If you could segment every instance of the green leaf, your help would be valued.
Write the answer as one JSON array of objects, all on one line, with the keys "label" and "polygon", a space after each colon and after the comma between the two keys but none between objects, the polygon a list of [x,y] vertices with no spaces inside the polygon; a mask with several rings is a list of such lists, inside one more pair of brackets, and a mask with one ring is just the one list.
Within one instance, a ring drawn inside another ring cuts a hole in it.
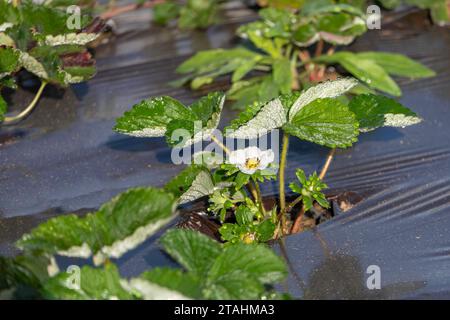
[{"label": "green leaf", "polygon": [[65,82],[68,83],[76,83],[83,82],[93,77],[96,73],[96,68],[92,66],[88,67],[85,67],[76,66],[72,67],[68,67],[64,68],[65,78]]},{"label": "green leaf", "polygon": [[402,0],[378,0],[384,8],[389,9],[393,9],[401,4]]},{"label": "green leaf", "polygon": [[[105,265],[103,269],[98,269],[87,266],[83,266],[80,270],[79,276],[75,273],[63,272],[45,282],[43,290],[45,295],[48,299],[77,300],[91,300],[120,299],[128,300],[134,297],[122,286],[120,276],[117,268],[114,264],[110,263]],[[79,287],[77,282],[79,279]]]},{"label": "green leaf", "polygon": [[358,123],[354,115],[347,106],[334,99],[327,98],[323,99],[317,99],[300,109],[290,121],[282,127],[286,132],[299,138],[305,140],[332,148],[337,147],[343,148],[351,146],[353,142],[357,142],[358,130]]},{"label": "green leaf", "polygon": [[200,141],[203,139],[209,139],[218,125],[220,120],[220,115],[225,99],[224,94],[214,91],[193,104],[188,108],[176,100],[169,97],[160,97],[142,101],[141,103],[135,105],[120,118],[116,122],[115,130],[122,133],[139,137],[156,137],[165,136],[169,145],[183,148]]},{"label": "green leaf", "polygon": [[448,1],[444,0],[438,0],[430,7],[431,16],[433,20],[433,22],[441,26],[446,26],[450,24],[450,12],[449,5]]},{"label": "green leaf", "polygon": [[400,88],[382,67],[372,60],[364,59],[350,52],[339,52],[332,55],[322,56],[315,59],[321,62],[334,63],[339,63],[348,71],[357,78],[364,82],[372,88],[388,93],[394,96],[400,96],[401,92]]},{"label": "green leaf", "polygon": [[253,277],[266,284],[271,284],[283,280],[287,274],[286,266],[280,258],[270,249],[263,245],[253,245],[237,244],[237,245],[226,247],[207,272],[207,278],[209,282],[216,281],[222,277],[233,271],[249,273]]},{"label": "green leaf", "polygon": [[371,60],[383,68],[387,73],[394,75],[407,77],[412,78],[423,78],[435,76],[436,74],[434,71],[419,63],[401,54],[388,53],[384,52],[363,52],[356,55],[363,59],[367,60]]},{"label": "green leaf", "polygon": [[199,277],[203,277],[215,260],[220,254],[222,249],[220,244],[214,240],[196,231],[179,229],[177,230],[173,229],[168,231],[162,236],[160,241],[163,246],[165,251],[175,260],[183,266],[186,270]]},{"label": "green leaf", "polygon": [[49,258],[44,255],[24,254],[13,258],[9,257],[0,257],[0,299],[41,299],[42,296],[40,292],[41,284],[49,278],[48,267],[51,263]]},{"label": "green leaf", "polygon": [[200,278],[191,273],[186,273],[179,269],[176,269],[165,267],[161,268],[155,268],[151,270],[145,272],[138,277],[141,279],[169,289],[180,293],[187,297],[190,297],[196,299],[202,299],[202,294],[201,290],[202,282]]},{"label": "green leaf", "polygon": [[[286,106],[291,109],[289,109],[289,120],[293,119],[298,112],[305,106],[317,99],[322,98],[332,98],[337,97],[347,92],[359,83],[354,78],[342,78],[334,81],[328,81],[317,85],[308,89],[300,94],[293,104]],[[289,99],[292,100],[293,96],[290,96]]]},{"label": "green leaf", "polygon": [[201,172],[209,172],[207,168],[201,165],[190,165],[181,171],[178,175],[173,178],[165,185],[164,189],[173,194],[178,198],[188,191],[194,181]]},{"label": "green leaf", "polygon": [[[189,108],[195,117],[193,120],[189,119],[175,119],[175,124],[171,123],[167,126],[166,139],[171,146],[175,146],[179,148],[183,148],[191,145],[203,140],[210,139],[220,122],[220,117],[225,100],[225,94],[218,92],[213,92],[193,103]],[[176,130],[179,130],[184,128],[185,132],[180,131],[176,132]],[[181,137],[176,133],[182,133]]]},{"label": "green leaf", "polygon": [[16,50],[12,48],[4,47],[0,47],[0,78],[2,78],[7,75],[17,70],[19,65],[19,52]]},{"label": "green leaf", "polygon": [[286,94],[291,91],[292,79],[291,64],[288,58],[281,58],[283,59],[278,59],[274,61],[273,66],[273,77],[274,81],[279,88],[282,94]]},{"label": "green leaf", "polygon": [[233,270],[211,279],[207,283],[203,291],[205,298],[215,300],[258,300],[263,297],[265,290],[264,286],[248,272],[242,271],[235,271]]},{"label": "green leaf", "polygon": [[7,104],[6,102],[0,94],[0,121],[1,123],[4,119],[4,116],[7,111]]},{"label": "green leaf", "polygon": [[322,182],[316,172],[315,172],[307,179],[305,174],[303,170],[297,168],[296,175],[300,183],[300,185],[294,182],[289,185],[290,189],[294,192],[300,194],[303,205],[305,212],[311,209],[315,200],[316,202],[324,208],[329,208],[330,205],[325,196],[322,192],[322,190],[328,188],[326,184]]},{"label": "green leaf", "polygon": [[356,115],[360,125],[360,131],[369,131],[383,126],[400,127],[404,127],[421,122],[421,119],[413,112],[396,101],[392,99],[382,96],[370,94],[358,95],[350,102],[349,107],[352,112]]},{"label": "green leaf", "polygon": [[47,35],[44,40],[44,44],[49,46],[72,45],[85,45],[97,39],[101,35],[98,33],[85,33],[70,33],[55,35],[56,36],[51,35]]},{"label": "green leaf", "polygon": [[191,165],[185,169],[178,175],[166,184],[165,189],[168,191],[173,193],[179,199],[178,204],[184,204],[212,194],[215,191],[222,187],[219,185],[215,185],[209,169],[202,165]]},{"label": "green leaf", "polygon": [[258,240],[258,241],[263,242],[264,242],[268,241],[272,239],[276,228],[276,225],[269,219],[262,222],[257,226]]},{"label": "green leaf", "polygon": [[173,119],[180,119],[195,120],[195,117],[191,111],[178,101],[170,97],[164,96],[145,100],[133,106],[131,110],[126,112],[122,117],[117,119],[116,122],[115,130],[121,133],[139,137],[157,137],[164,136],[166,131],[166,127]]},{"label": "green leaf", "polygon": [[239,47],[232,49],[217,49],[201,51],[182,63],[176,70],[177,73],[185,74],[188,73],[195,72],[199,74],[210,72],[215,70],[231,61],[236,60],[242,61],[251,60],[261,56],[261,55],[244,48]]},{"label": "green leaf", "polygon": [[153,21],[158,24],[162,25],[166,25],[171,20],[175,19],[179,14],[180,10],[180,7],[177,3],[173,2],[166,2],[164,3],[160,3],[156,4],[153,8]]},{"label": "green leaf", "polygon": [[143,242],[160,228],[174,218],[174,206],[175,200],[172,194],[156,188],[135,188],[122,193],[103,205],[96,213],[89,214],[82,218],[73,214],[53,218],[33,229],[29,234],[25,234],[17,243],[19,248],[32,251],[41,251],[51,254],[57,254],[74,257],[82,257],[87,258],[94,254],[94,263],[101,263],[107,257],[118,258],[128,251],[134,248]]},{"label": "green leaf", "polygon": [[232,81],[233,83],[238,81],[242,79],[248,73],[253,70],[258,63],[262,58],[262,56],[256,56],[252,59],[250,59],[242,62],[235,70],[232,76]]},{"label": "green leaf", "polygon": [[[47,6],[39,5],[29,2],[24,3],[20,6],[23,21],[25,21],[29,24],[32,25],[37,33],[45,35],[56,35],[68,33],[73,31],[68,28],[67,23],[69,16],[65,11],[55,9]],[[81,28],[85,25],[87,21],[83,18]]]},{"label": "green leaf", "polygon": [[248,185],[251,176],[247,174],[240,172],[238,172],[235,179],[235,188],[238,190],[242,189],[247,183]]},{"label": "green leaf", "polygon": [[237,244],[226,247],[208,271],[205,286],[202,292],[206,298],[213,299],[261,299],[266,292],[263,284],[271,284],[285,278],[287,274],[287,270],[285,265],[281,259],[274,254],[272,250],[262,245],[253,245]]},{"label": "green leaf", "polygon": [[319,40],[319,35],[316,29],[313,24],[307,23],[306,23],[297,27],[297,28],[293,33],[293,39],[296,45],[303,47],[305,47],[309,46],[315,42]]},{"label": "green leaf", "polygon": [[218,8],[218,2],[215,0],[188,0],[185,6],[181,9],[180,13],[180,17],[178,23],[180,28],[184,29],[205,28],[212,24],[216,21],[216,16]]},{"label": "green leaf", "polygon": [[253,223],[254,213],[251,209],[244,205],[240,205],[237,209],[235,213],[237,223],[241,225],[245,225]]},{"label": "green leaf", "polygon": [[277,47],[272,39],[264,38],[260,33],[260,32],[253,31],[249,31],[248,30],[247,35],[253,44],[258,48],[264,51],[269,54],[272,58],[277,59],[282,57],[281,50]]},{"label": "green leaf", "polygon": [[320,37],[324,40],[330,43],[338,45],[348,45],[353,41],[355,37],[363,34],[366,30],[366,24],[364,20],[360,17],[352,14],[342,13],[337,13],[333,14],[329,14],[319,17],[316,23],[316,28],[319,32]]},{"label": "green leaf", "polygon": [[260,93],[262,85],[261,86],[261,81],[255,81],[257,80],[262,80],[257,78],[253,78],[248,81],[241,81],[234,83],[228,92],[227,98],[230,100],[237,100],[231,107],[232,109],[237,110],[244,110],[248,107],[256,103],[258,106],[258,102],[264,102],[260,100]]},{"label": "green leaf", "polygon": [[279,128],[285,124],[287,120],[287,112],[279,99],[275,99],[263,105],[259,104],[252,105],[247,108],[247,110],[242,113],[237,120],[233,121],[230,126],[225,129],[227,137],[242,139],[249,139],[256,138],[262,135],[269,133],[271,130]]}]

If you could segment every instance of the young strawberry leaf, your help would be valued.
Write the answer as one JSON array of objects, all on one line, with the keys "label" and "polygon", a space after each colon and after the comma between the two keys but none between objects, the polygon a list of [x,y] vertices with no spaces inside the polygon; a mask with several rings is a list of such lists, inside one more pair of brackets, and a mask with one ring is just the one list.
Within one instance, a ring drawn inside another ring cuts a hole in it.
[{"label": "young strawberry leaf", "polygon": [[363,94],[365,95],[360,95],[353,98],[349,105],[349,109],[356,115],[360,125],[360,131],[369,131],[383,126],[400,127],[404,127],[416,124],[422,121],[416,114],[396,101],[392,99],[382,96],[370,94]]},{"label": "young strawberry leaf", "polygon": [[334,148],[335,147],[345,148],[350,146],[357,141],[358,132],[358,122],[354,114],[350,111],[348,107],[336,99],[326,98],[315,100],[300,109],[290,121],[283,126],[283,130],[290,134],[307,141]]},{"label": "young strawberry leaf", "polygon": [[101,263],[107,257],[117,258],[140,244],[175,217],[174,207],[175,200],[173,195],[162,190],[151,188],[135,188],[124,192],[103,205],[98,211],[81,218],[75,215],[66,215],[50,219],[22,237],[17,244],[19,248],[32,251],[41,251],[51,255],[58,254],[67,256],[87,258],[94,254],[94,263]]},{"label": "young strawberry leaf", "polygon": [[318,204],[324,208],[329,208],[330,206],[325,196],[321,191],[328,188],[326,184],[321,181],[316,172],[315,172],[307,179],[305,174],[303,170],[297,168],[296,175],[300,184],[293,182],[289,185],[290,189],[294,192],[300,194],[302,202],[303,202],[304,210],[307,211],[311,209],[315,200]]}]

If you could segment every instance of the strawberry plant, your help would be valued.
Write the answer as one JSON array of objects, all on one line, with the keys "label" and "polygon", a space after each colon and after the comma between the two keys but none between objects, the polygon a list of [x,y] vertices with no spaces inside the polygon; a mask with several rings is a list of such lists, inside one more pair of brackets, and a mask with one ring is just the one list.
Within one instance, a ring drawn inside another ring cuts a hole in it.
[{"label": "strawberry plant", "polygon": [[[181,79],[174,81],[173,85],[180,86],[188,83],[193,90],[213,82],[218,77],[231,74],[231,87],[228,91],[228,99],[236,101],[234,108],[241,109],[250,104],[266,102],[277,97],[281,94],[287,94],[293,90],[306,89],[314,83],[328,79],[336,79],[339,75],[333,67],[338,65],[361,81],[360,85],[354,88],[353,92],[373,93],[379,91],[395,96],[401,96],[401,91],[391,75],[413,78],[431,77],[435,74],[432,70],[400,54],[381,52],[364,52],[336,51],[337,46],[347,45],[367,31],[365,14],[356,6],[343,3],[336,4],[319,1],[306,1],[299,12],[286,9],[268,8],[259,11],[260,19],[240,27],[237,31],[238,36],[245,40],[245,45],[230,49],[213,49],[199,52],[178,67],[177,72],[184,75]],[[315,52],[311,53],[313,47]]]},{"label": "strawberry plant", "polygon": [[47,85],[51,84],[64,87],[90,79],[96,72],[94,59],[87,49],[86,45],[97,38],[103,27],[103,22],[99,20],[93,20],[87,16],[80,16],[80,25],[78,29],[70,29],[68,21],[70,17],[65,11],[53,7],[36,4],[29,1],[25,1],[17,5],[13,5],[4,0],[0,0],[0,90],[4,87],[17,89],[16,77],[19,72],[26,70],[38,78],[41,83],[34,99],[19,114],[12,116],[6,115],[7,103],[0,95],[0,121],[4,124],[14,123],[26,117],[34,108]]},{"label": "strawberry plant", "polygon": [[[351,77],[322,83],[305,90],[284,94],[266,103],[252,104],[225,128],[225,134],[228,139],[256,139],[269,133],[273,130],[282,130],[282,146],[278,173],[279,201],[277,206],[266,208],[261,195],[259,184],[276,178],[276,169],[274,163],[274,152],[270,150],[263,151],[256,147],[234,150],[227,147],[217,136],[217,128],[225,98],[222,93],[211,93],[188,107],[169,97],[159,97],[141,101],[117,120],[115,131],[138,137],[165,137],[170,146],[186,150],[203,140],[211,140],[223,149],[226,155],[226,162],[220,162],[221,153],[205,152],[194,154],[195,164],[190,166],[167,185],[166,189],[179,197],[180,205],[203,197],[209,197],[210,205],[209,210],[224,224],[220,230],[223,239],[233,243],[263,241],[285,234],[298,231],[295,221],[316,203],[325,208],[329,206],[322,192],[327,186],[322,182],[336,148],[348,148],[356,141],[359,133],[385,126],[404,127],[418,123],[422,120],[414,113],[394,100],[384,96],[372,94],[356,94],[351,100],[342,99],[343,95],[358,85],[358,81]],[[292,204],[286,204],[285,193],[285,171],[289,140],[289,135],[333,149],[321,173],[307,177],[301,169],[297,171],[298,182],[290,185],[292,191],[299,194]],[[290,211],[301,201],[302,209],[297,216],[290,215]],[[235,224],[231,225],[227,216],[231,211]]]}]

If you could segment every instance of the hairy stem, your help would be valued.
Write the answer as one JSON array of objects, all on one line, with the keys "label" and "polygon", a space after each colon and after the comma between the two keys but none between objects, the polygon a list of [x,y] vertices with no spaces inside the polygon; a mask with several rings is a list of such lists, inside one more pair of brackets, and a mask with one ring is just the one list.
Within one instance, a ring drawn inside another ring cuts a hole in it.
[{"label": "hairy stem", "polygon": [[296,50],[294,50],[294,54],[292,55],[291,62],[291,72],[292,76],[291,89],[294,90],[299,90],[300,88],[299,79],[298,79],[297,60],[298,54]]},{"label": "hairy stem", "polygon": [[303,205],[295,220],[293,224],[291,229],[291,233],[295,233],[299,232],[302,220],[305,210]]},{"label": "hairy stem", "polygon": [[255,202],[257,203],[259,198],[258,197],[257,191],[256,190],[251,182],[249,182],[246,186],[247,189],[251,194]]},{"label": "hairy stem", "polygon": [[327,159],[324,166],[321,171],[319,177],[322,181],[325,176],[334,157],[336,150],[336,148],[332,148],[327,157]]},{"label": "hairy stem", "polygon": [[323,39],[320,39],[316,47],[315,56],[315,57],[319,57],[322,53],[324,47],[324,43]]},{"label": "hairy stem", "polygon": [[42,81],[42,82],[39,89],[34,98],[28,106],[21,112],[18,115],[10,117],[5,117],[3,123],[3,124],[7,124],[6,125],[15,123],[21,120],[27,116],[34,108],[39,100],[45,87],[46,87],[47,83],[46,81]]},{"label": "hairy stem", "polygon": [[259,184],[257,181],[254,181],[254,184],[260,208],[260,209],[264,216],[266,216],[266,211],[262,200],[262,196]]},{"label": "hairy stem", "polygon": [[285,210],[287,211],[285,212],[290,212],[294,206],[295,207],[302,199],[302,195],[301,195],[298,197],[289,204],[287,206]]},{"label": "hairy stem", "polygon": [[212,140],[228,154],[232,153],[231,152],[216,136],[212,135],[211,136],[211,140]]},{"label": "hairy stem", "polygon": [[285,171],[289,141],[289,135],[285,132],[283,132],[282,145],[282,150],[280,162],[279,175],[279,191],[280,205],[280,209],[282,229],[282,235],[286,226],[286,222],[285,209],[286,205],[285,196]]}]

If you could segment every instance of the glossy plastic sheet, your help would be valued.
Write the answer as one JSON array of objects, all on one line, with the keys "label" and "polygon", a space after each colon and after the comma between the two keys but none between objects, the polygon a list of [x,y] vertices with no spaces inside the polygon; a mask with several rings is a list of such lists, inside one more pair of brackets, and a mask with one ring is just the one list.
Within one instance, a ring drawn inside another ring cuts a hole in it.
[{"label": "glossy plastic sheet", "polygon": [[[290,278],[279,290],[289,290],[295,297],[314,298],[379,298],[386,299],[409,298],[450,298],[450,131],[448,127],[450,120],[450,29],[432,26],[423,12],[391,14],[383,19],[382,31],[371,31],[352,45],[351,50],[379,50],[402,53],[420,61],[437,71],[438,77],[418,81],[400,80],[403,93],[401,102],[420,114],[424,120],[420,125],[403,129],[384,128],[361,136],[355,147],[339,151],[325,180],[332,192],[356,191],[365,199],[348,211],[321,225],[314,231],[287,237],[283,243],[274,244],[275,250],[288,259],[291,270]],[[0,128],[0,255],[13,255],[18,253],[13,244],[22,234],[49,217],[70,212],[83,213],[95,208],[128,187],[149,185],[161,186],[181,169],[170,162],[170,150],[162,139],[141,139],[123,136],[112,132],[114,120],[134,103],[149,96],[171,95],[187,103],[205,92],[193,93],[185,89],[171,89],[166,83],[176,78],[174,71],[178,64],[196,51],[213,47],[228,47],[233,45],[234,31],[238,25],[256,18],[252,11],[232,3],[221,24],[206,32],[181,33],[174,30],[149,26],[150,11],[133,12],[117,19],[119,34],[115,40],[96,50],[99,72],[93,80],[65,91],[47,89],[36,111],[25,121],[16,126]],[[124,276],[136,275],[151,266],[171,264],[170,259],[159,250],[156,236],[118,261]],[[293,179],[295,168],[300,167],[309,172],[319,169],[327,154],[328,149],[292,139],[289,154],[287,175]],[[365,284],[368,278],[367,267],[377,265],[381,273],[381,290],[369,290]],[[32,96],[33,87],[10,96],[13,105],[24,105]],[[226,89],[226,79],[219,83],[206,90]],[[268,185],[263,190],[265,194],[276,194],[275,185]],[[233,113],[227,110],[223,124],[233,117]],[[64,264],[75,261],[60,261]]]}]

